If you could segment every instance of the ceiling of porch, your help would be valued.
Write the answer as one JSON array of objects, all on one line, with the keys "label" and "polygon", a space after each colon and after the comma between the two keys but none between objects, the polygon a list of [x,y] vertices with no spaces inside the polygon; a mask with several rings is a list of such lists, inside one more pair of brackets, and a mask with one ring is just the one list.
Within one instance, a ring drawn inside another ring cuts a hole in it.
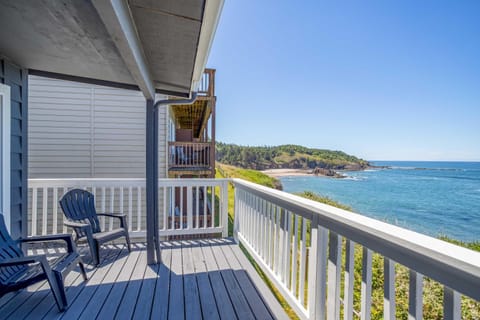
[{"label": "ceiling of porch", "polygon": [[[199,63],[203,72],[205,59],[198,59],[200,42],[205,41],[211,42],[223,1],[219,0],[165,0],[161,1],[145,0],[114,0],[110,1],[98,0],[87,1],[69,0],[60,1],[0,0],[0,52],[25,68],[137,86],[144,91],[153,91],[176,94],[186,97],[190,92],[194,75]],[[208,29],[205,40],[200,36],[207,17],[213,17],[213,30]],[[213,15],[205,13],[207,2],[214,4],[207,8],[212,8]]]}]

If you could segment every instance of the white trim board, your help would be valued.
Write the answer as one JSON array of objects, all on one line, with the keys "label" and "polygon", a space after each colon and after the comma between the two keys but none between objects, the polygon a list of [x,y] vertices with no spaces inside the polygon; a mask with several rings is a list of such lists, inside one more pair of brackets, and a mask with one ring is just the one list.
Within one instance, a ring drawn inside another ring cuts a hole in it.
[{"label": "white trim board", "polygon": [[1,143],[0,152],[0,211],[4,216],[6,226],[9,231],[11,222],[10,219],[10,161],[11,153],[10,155],[11,118],[10,95],[10,87],[0,83],[0,139]]}]

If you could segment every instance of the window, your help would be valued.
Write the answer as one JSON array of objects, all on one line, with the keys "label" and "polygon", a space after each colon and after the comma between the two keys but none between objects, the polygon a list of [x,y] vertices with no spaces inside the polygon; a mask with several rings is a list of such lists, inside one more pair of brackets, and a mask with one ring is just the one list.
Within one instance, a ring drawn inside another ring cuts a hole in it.
[{"label": "window", "polygon": [[1,144],[0,151],[0,211],[3,215],[8,229],[10,228],[10,124],[11,120],[10,111],[10,87],[2,84],[0,84],[0,140]]}]

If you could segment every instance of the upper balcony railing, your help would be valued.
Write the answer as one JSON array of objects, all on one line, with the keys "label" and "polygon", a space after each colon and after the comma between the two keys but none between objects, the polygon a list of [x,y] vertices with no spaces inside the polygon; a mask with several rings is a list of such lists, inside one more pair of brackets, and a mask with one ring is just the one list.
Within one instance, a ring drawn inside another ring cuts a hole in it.
[{"label": "upper balcony railing", "polygon": [[178,169],[182,169],[213,170],[212,155],[213,144],[210,142],[203,142],[199,143],[193,142],[169,142],[169,154],[168,161],[169,169],[175,168]]},{"label": "upper balcony railing", "polygon": [[201,96],[211,97],[215,96],[215,69],[205,69],[205,70],[200,81],[199,87],[198,90],[198,95]]}]

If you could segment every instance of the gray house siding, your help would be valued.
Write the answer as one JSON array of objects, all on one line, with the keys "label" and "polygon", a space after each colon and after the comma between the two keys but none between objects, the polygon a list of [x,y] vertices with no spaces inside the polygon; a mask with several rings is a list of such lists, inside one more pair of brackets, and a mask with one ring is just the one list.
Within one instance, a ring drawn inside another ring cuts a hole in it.
[{"label": "gray house siding", "polygon": [[[29,178],[145,178],[145,118],[146,102],[141,92],[46,78],[30,75],[29,84]],[[159,124],[159,177],[166,177],[166,161],[167,107],[160,109]]]},{"label": "gray house siding", "polygon": [[27,211],[27,198],[28,184],[27,178],[28,172],[27,157],[28,149],[27,151],[28,109],[28,80],[27,71],[5,59],[0,56],[0,83],[10,86],[11,90],[11,171],[10,175],[11,181],[11,223],[10,227],[11,233],[14,238],[27,235],[26,221]]}]

